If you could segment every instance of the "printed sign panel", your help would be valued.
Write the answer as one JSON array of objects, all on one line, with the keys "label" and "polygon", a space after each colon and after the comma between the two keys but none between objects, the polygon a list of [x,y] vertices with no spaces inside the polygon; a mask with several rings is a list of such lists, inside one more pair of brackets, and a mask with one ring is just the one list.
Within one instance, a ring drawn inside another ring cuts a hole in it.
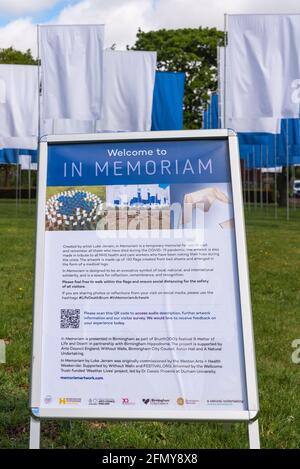
[{"label": "printed sign panel", "polygon": [[40,298],[42,314],[38,312],[40,333],[39,362],[33,365],[32,407],[39,416],[73,416],[107,418],[213,418],[219,411],[224,418],[246,414],[252,408],[248,398],[241,291],[239,274],[235,204],[228,137],[202,138],[190,132],[193,137],[169,139],[165,138],[136,140],[120,137],[119,141],[95,137],[87,141],[48,142],[44,155],[44,167],[40,175],[40,208],[39,227],[43,248],[40,259],[43,269],[43,283]]}]

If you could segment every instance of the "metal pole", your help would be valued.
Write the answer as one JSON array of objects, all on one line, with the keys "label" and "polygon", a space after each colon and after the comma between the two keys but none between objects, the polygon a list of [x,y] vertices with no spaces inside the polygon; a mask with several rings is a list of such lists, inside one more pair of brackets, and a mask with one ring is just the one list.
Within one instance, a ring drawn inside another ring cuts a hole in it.
[{"label": "metal pole", "polygon": [[243,161],[243,190],[244,200],[244,204],[246,204],[247,197],[246,196],[246,169],[245,158]]},{"label": "metal pole", "polygon": [[255,211],[257,208],[257,187],[256,170],[256,149],[254,144],[253,146],[253,179],[254,197],[254,205]]},{"label": "metal pole", "polygon": [[41,95],[42,91],[41,78],[40,56],[40,29],[40,25],[37,25],[37,46],[38,66],[38,93],[38,142],[39,142],[41,135]]},{"label": "metal pole", "polygon": [[212,107],[212,93],[210,96],[210,107],[209,122],[210,120],[209,124],[209,128],[212,129],[213,127],[212,116],[213,112]]},{"label": "metal pole", "polygon": [[249,164],[250,156],[248,152],[247,157],[247,185],[248,201],[248,210],[250,213],[250,181]]},{"label": "metal pole", "polygon": [[31,169],[29,166],[28,175],[28,196],[29,208],[31,204]]},{"label": "metal pole", "polygon": [[[294,183],[296,176],[295,166],[293,163],[292,168],[292,179]],[[293,209],[295,212],[296,208],[296,196],[295,198],[293,194]]]},{"label": "metal pole", "polygon": [[267,216],[269,213],[269,144],[267,144],[266,147],[266,155],[267,173],[267,185],[266,195],[267,201],[266,199],[267,205]]},{"label": "metal pole", "polygon": [[289,197],[289,140],[288,129],[289,131],[288,124],[288,119],[286,119],[286,187],[287,207],[286,206],[287,213],[287,220],[291,219],[290,218],[290,214]]},{"label": "metal pole", "polygon": [[222,126],[221,124],[222,120],[221,118],[222,114],[221,95],[221,88],[220,65],[220,46],[217,46],[217,61],[218,79],[218,86],[217,90],[218,98],[218,128],[221,128]]},{"label": "metal pole", "polygon": [[[22,168],[20,164],[19,165],[19,199],[20,203],[22,199]],[[17,150],[17,159],[19,163],[19,150]]]},{"label": "metal pole", "polygon": [[260,148],[260,205],[261,211],[263,208],[263,187],[262,170],[262,164],[263,160],[262,156],[263,147],[261,143]]},{"label": "metal pole", "polygon": [[[275,191],[274,189],[275,195],[275,218],[277,221],[278,217],[278,200],[277,193],[278,189],[277,176],[277,169],[276,170],[275,175]],[[275,169],[276,167],[277,168],[277,135],[275,133],[274,138],[274,144],[275,162]]]},{"label": "metal pole", "polygon": [[19,174],[19,163],[17,159],[16,166],[16,209],[18,209],[18,198],[19,190],[18,186]]},{"label": "metal pole", "polygon": [[227,40],[228,36],[227,27],[227,15],[225,12],[224,19],[224,92],[223,90],[224,98],[224,108],[223,112],[224,118],[224,127],[226,128],[228,127],[227,123],[227,119],[226,115],[227,111],[227,102],[226,104],[227,98],[227,79],[226,75],[227,65]]}]

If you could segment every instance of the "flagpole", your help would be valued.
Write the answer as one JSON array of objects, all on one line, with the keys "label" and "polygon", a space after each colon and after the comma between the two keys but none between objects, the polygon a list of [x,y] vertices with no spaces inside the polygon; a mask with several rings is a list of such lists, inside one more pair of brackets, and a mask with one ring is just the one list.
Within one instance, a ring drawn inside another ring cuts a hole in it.
[{"label": "flagpole", "polygon": [[263,204],[263,188],[262,171],[262,164],[263,160],[262,156],[262,152],[263,148],[261,143],[260,148],[260,204],[261,212],[262,214]]},{"label": "flagpole", "polygon": [[267,143],[266,148],[266,156],[267,176],[266,196],[266,210],[267,216],[269,213],[269,180],[268,176],[269,174],[268,170],[269,166],[269,148]]},{"label": "flagpole", "polygon": [[19,201],[21,204],[22,196],[22,167],[20,163],[19,156],[19,149],[17,149],[17,160],[19,164],[18,163],[19,171],[19,194],[18,199],[19,197]]},{"label": "flagpole", "polygon": [[[292,164],[292,179],[293,183],[294,183],[296,176],[295,166],[296,165]],[[296,211],[296,199],[293,194],[293,210]]]},{"label": "flagpole", "polygon": [[247,153],[247,186],[248,202],[248,210],[250,213],[250,176],[249,165],[250,155],[251,154]]},{"label": "flagpole", "polygon": [[256,209],[255,198],[255,155],[255,146],[253,143],[252,148],[252,182],[253,194],[253,198],[254,210]]},{"label": "flagpole", "polygon": [[209,129],[212,129],[212,96],[210,93],[209,108]]},{"label": "flagpole", "polygon": [[19,162],[17,158],[16,165],[16,211],[18,208],[18,187],[19,171]]},{"label": "flagpole", "polygon": [[244,205],[246,205],[247,198],[246,187],[246,168],[245,159],[243,159],[243,191],[244,201]]},{"label": "flagpole", "polygon": [[220,46],[217,46],[217,60],[218,78],[218,86],[217,90],[218,98],[218,128],[222,128],[222,121],[221,117],[222,113],[221,98],[221,90],[220,81],[221,83],[220,74]]},{"label": "flagpole", "polygon": [[[29,165],[28,176],[28,196],[29,208],[31,205],[31,168]],[[31,166],[31,161],[30,164]]]},{"label": "flagpole", "polygon": [[289,198],[289,139],[288,130],[289,132],[288,123],[288,119],[286,119],[286,191],[287,203],[286,207],[287,219],[288,221],[290,219],[290,215]]},{"label": "flagpole", "polygon": [[[276,221],[278,218],[278,196],[277,191],[278,193],[277,174],[277,169],[276,169],[275,174],[275,217]],[[275,133],[274,138],[274,148],[275,164],[275,168],[276,168],[278,163],[277,160],[277,136]]]},{"label": "flagpole", "polygon": [[38,23],[37,28],[37,48],[38,68],[38,144],[41,136],[41,94],[42,90],[41,87],[41,73],[40,54],[40,47],[39,43],[40,33],[40,27]]},{"label": "flagpole", "polygon": [[223,106],[224,104],[224,111],[223,109],[224,115],[224,127],[227,128],[227,120],[226,116],[227,108],[227,78],[226,76],[227,62],[227,15],[225,12],[224,17],[224,89],[223,93],[224,97],[224,101]]}]

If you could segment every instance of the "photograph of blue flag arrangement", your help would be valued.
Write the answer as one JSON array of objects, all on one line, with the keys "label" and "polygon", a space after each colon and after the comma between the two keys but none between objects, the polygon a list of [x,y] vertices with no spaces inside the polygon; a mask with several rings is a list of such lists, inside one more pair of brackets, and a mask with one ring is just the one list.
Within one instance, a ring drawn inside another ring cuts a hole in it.
[{"label": "photograph of blue flag arrangement", "polygon": [[96,229],[97,221],[101,218],[102,214],[103,200],[98,196],[90,192],[83,190],[74,189],[70,190],[65,190],[54,195],[47,200],[45,209],[46,223],[46,229],[50,231],[57,230],[77,230]]}]

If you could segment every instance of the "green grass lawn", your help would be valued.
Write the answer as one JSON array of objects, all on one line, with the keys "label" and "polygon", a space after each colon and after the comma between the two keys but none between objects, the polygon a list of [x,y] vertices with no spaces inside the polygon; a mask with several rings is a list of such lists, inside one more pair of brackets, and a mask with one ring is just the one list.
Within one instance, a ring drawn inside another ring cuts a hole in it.
[{"label": "green grass lawn", "polygon": [[[284,212],[279,211],[279,218],[275,221],[272,208],[262,210],[246,209],[247,230],[259,384],[261,413],[260,418],[261,442],[264,448],[300,448],[300,365],[293,364],[291,360],[293,339],[300,338],[300,235],[300,210],[291,212],[291,221],[285,221]],[[7,346],[7,364],[0,364],[0,448],[28,448],[29,413],[28,408],[30,351],[31,347],[31,319],[34,252],[35,207],[24,202],[17,209],[14,201],[0,201],[0,339],[5,339]],[[221,424],[193,423],[129,422],[117,423],[70,421],[43,421],[42,426],[42,447],[49,448],[216,448],[247,448],[247,429],[245,424],[234,424],[228,429]]]}]

